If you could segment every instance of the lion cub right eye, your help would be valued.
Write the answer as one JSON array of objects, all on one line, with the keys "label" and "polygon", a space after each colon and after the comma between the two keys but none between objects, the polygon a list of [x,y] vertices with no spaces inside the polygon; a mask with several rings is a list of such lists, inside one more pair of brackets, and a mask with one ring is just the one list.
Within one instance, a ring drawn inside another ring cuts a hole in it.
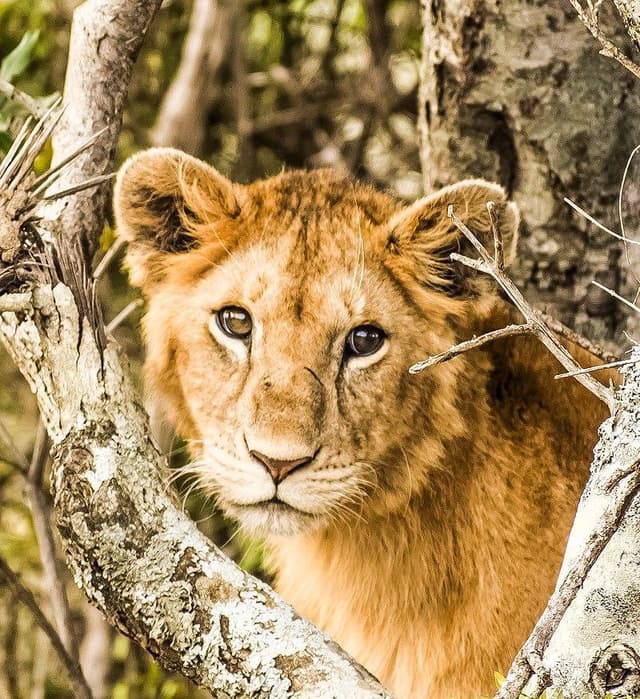
[{"label": "lion cub right eye", "polygon": [[227,336],[235,339],[246,340],[250,337],[253,326],[252,320],[250,314],[243,308],[236,306],[227,306],[222,308],[215,314],[217,324],[220,329]]}]

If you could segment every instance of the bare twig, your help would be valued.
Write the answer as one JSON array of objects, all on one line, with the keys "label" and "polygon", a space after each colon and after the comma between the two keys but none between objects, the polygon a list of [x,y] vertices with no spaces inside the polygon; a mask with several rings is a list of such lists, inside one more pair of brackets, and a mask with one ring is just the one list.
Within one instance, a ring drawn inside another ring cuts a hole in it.
[{"label": "bare twig", "polygon": [[634,245],[640,245],[640,241],[630,239],[611,230],[570,199],[568,197],[564,197],[564,202],[566,203],[577,212],[592,223],[605,232],[615,238],[626,243]]},{"label": "bare twig", "polygon": [[591,373],[605,369],[620,367],[633,363],[634,360],[630,359],[623,359],[589,367],[574,371],[558,374],[554,376],[554,379],[561,379],[574,377],[580,374],[584,374]]},{"label": "bare twig", "polygon": [[[624,218],[622,208],[624,187],[631,164],[636,154],[640,150],[640,146],[636,146],[632,151],[627,160],[621,181],[618,194],[618,215],[621,233],[621,236],[624,242],[626,260],[629,268],[632,269],[631,259],[629,253],[629,243],[637,243],[637,241],[632,240],[627,237],[624,224]],[[636,282],[640,281],[636,277]]]},{"label": "bare twig", "polygon": [[49,456],[50,442],[44,425],[41,420],[38,425],[34,449],[27,477],[28,495],[43,568],[43,573],[58,633],[67,652],[77,663],[79,656],[78,645],[73,629],[72,619],[62,575],[55,549],[55,545],[50,516],[50,508],[43,491],[43,475]]},{"label": "bare twig", "polygon": [[116,329],[138,308],[143,305],[142,299],[137,299],[132,301],[123,308],[110,322],[107,326],[107,331],[111,333]]},{"label": "bare twig", "polygon": [[494,262],[497,269],[503,272],[504,268],[504,244],[502,234],[496,222],[494,213],[495,203],[489,200],[486,205],[487,211],[489,216],[491,229],[494,241]]},{"label": "bare twig", "polygon": [[599,26],[597,12],[587,13],[581,4],[579,0],[568,0],[576,11],[579,18],[595,39],[600,43],[601,47],[600,54],[606,57],[612,58],[633,74],[636,78],[640,78],[640,67],[628,58],[615,44],[605,37]]},{"label": "bare twig", "polygon": [[105,253],[97,265],[91,277],[96,281],[102,278],[103,275],[119,252],[123,247],[125,243],[125,239],[122,237],[117,237]]},{"label": "bare twig", "polygon": [[604,291],[611,296],[622,303],[626,305],[630,308],[636,312],[640,313],[640,308],[639,306],[620,295],[616,292],[595,280],[592,280],[592,284],[597,287]]},{"label": "bare twig", "polygon": [[46,108],[41,107],[31,96],[23,92],[18,89],[8,81],[0,77],[0,94],[16,103],[25,109],[32,115],[39,119],[46,111]]},{"label": "bare twig", "polygon": [[612,362],[618,360],[617,356],[566,326],[555,318],[543,312],[538,311],[540,317],[547,326],[557,335],[580,347],[605,362]]},{"label": "bare twig", "polygon": [[5,580],[9,590],[16,600],[24,604],[30,611],[39,627],[44,631],[69,674],[75,696],[81,699],[92,699],[92,694],[83,677],[78,661],[73,659],[67,652],[57,632],[46,618],[33,594],[23,585],[18,577],[6,562],[0,555],[0,574]]},{"label": "bare twig", "polygon": [[439,354],[432,356],[425,360],[412,365],[409,370],[409,373],[414,374],[418,373],[437,364],[448,361],[463,353],[503,337],[528,334],[532,333],[532,327],[528,324],[523,324],[519,325],[510,325],[481,335],[460,343]]},{"label": "bare twig", "polygon": [[51,201],[67,197],[94,187],[97,187],[111,180],[115,177],[115,173],[110,173],[98,176],[83,180],[82,182],[78,183],[64,189],[46,194],[41,198],[45,201]]}]

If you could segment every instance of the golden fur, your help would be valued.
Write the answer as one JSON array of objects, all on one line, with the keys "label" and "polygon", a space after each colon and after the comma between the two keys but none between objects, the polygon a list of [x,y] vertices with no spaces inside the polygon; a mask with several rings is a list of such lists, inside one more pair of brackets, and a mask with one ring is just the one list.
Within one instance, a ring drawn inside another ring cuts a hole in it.
[{"label": "golden fur", "polygon": [[[517,318],[487,279],[449,262],[449,253],[466,246],[446,216],[449,203],[478,235],[491,240],[485,201],[496,201],[496,213],[511,257],[519,220],[500,187],[478,180],[466,181],[405,207],[389,196],[326,171],[290,172],[245,186],[231,183],[207,165],[175,150],[149,150],[127,162],[119,175],[114,203],[118,228],[129,242],[128,261],[133,282],[142,287],[149,303],[145,324],[148,386],[177,430],[190,441],[196,474],[224,511],[249,530],[267,537],[277,569],[277,589],[304,615],[324,628],[400,698],[460,699],[492,692],[494,670],[505,670],[551,593],[576,503],[586,476],[596,429],[606,410],[577,383],[552,381],[559,366],[534,339],[523,337],[499,341],[412,377],[408,366],[461,340]],[[388,336],[381,351],[371,358],[344,356],[345,338],[354,325],[377,323]],[[248,309],[254,322],[250,344],[223,335],[213,320],[216,311],[230,304]],[[309,455],[314,459],[276,485],[249,449],[283,460]],[[284,504],[267,502],[276,494]]]}]

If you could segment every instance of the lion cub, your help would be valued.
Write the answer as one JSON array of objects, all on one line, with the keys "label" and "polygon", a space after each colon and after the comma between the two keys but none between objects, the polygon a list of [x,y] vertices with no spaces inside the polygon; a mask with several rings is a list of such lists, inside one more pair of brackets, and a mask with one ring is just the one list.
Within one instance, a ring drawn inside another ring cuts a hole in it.
[{"label": "lion cub", "polygon": [[413,363],[516,317],[488,279],[450,262],[449,253],[466,247],[447,217],[448,204],[481,238],[491,236],[485,204],[491,199],[512,258],[519,215],[500,187],[480,180],[463,181],[405,207],[392,197],[328,171],[288,172],[246,186],[232,183],[207,164],[172,149],[149,149],[126,162],[119,175],[115,197],[116,224],[127,241],[131,282],[142,288],[149,302],[145,323],[147,384],[180,434],[190,441],[201,484],[244,529],[268,539],[277,571],[277,588],[300,612],[329,633],[399,698],[466,699],[492,691],[494,670],[505,671],[552,590],[604,407],[575,382],[553,382],[558,366],[534,340],[523,336],[494,343],[412,377],[407,370]]}]

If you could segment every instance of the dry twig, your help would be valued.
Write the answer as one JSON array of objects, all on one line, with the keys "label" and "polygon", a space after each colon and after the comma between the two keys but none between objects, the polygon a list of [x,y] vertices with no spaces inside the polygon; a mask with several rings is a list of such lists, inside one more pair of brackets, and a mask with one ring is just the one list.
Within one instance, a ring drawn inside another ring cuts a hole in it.
[{"label": "dry twig", "polygon": [[109,333],[111,333],[117,329],[136,309],[143,305],[143,301],[140,299],[135,299],[125,306],[109,323],[106,328]]},{"label": "dry twig", "polygon": [[580,373],[582,368],[573,358],[551,330],[540,313],[527,302],[511,279],[503,272],[502,243],[497,232],[490,206],[487,207],[491,218],[494,238],[494,248],[498,257],[493,258],[471,230],[456,216],[453,206],[449,206],[448,214],[454,224],[479,253],[480,259],[476,260],[456,253],[451,254],[451,259],[475,270],[490,275],[498,284],[524,317],[526,324],[511,327],[508,332],[494,331],[453,347],[443,353],[411,367],[410,371],[414,373],[434,364],[451,359],[465,351],[478,347],[497,338],[510,334],[531,333],[538,338],[568,372],[575,372],[575,379],[600,399],[613,411],[615,404],[613,393],[588,374]]},{"label": "dry twig", "polygon": [[18,104],[32,115],[37,118],[41,117],[46,111],[46,109],[42,107],[29,95],[21,91],[8,81],[0,77],[0,94]]}]

